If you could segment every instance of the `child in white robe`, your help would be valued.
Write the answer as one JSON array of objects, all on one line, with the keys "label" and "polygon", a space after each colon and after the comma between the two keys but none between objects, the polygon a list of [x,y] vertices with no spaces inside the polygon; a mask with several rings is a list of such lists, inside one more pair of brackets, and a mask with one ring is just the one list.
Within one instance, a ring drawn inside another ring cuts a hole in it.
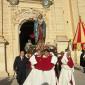
[{"label": "child in white robe", "polygon": [[[32,68],[33,68],[31,72],[25,81],[23,85],[56,85],[56,78],[54,69],[54,65],[55,65],[57,61],[57,57],[55,56],[51,53],[49,54],[52,56],[46,57],[45,55],[41,56],[40,53],[35,53],[30,59],[31,65],[32,63]],[[49,63],[50,58],[51,60]]]},{"label": "child in white robe", "polygon": [[61,61],[62,63],[62,67],[59,79],[59,85],[75,85],[74,74],[73,76],[74,68],[74,64],[71,57],[70,52],[65,52],[65,53]]}]

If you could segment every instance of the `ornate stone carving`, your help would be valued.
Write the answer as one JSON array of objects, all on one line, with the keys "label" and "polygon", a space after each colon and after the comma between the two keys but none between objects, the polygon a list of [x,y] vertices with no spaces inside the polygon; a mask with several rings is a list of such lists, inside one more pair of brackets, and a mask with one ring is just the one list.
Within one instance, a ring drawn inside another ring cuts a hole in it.
[{"label": "ornate stone carving", "polygon": [[37,17],[38,17],[38,16],[40,13],[43,14],[44,17],[47,17],[45,16],[46,14],[42,11],[37,9],[29,8],[22,8],[14,10],[13,9],[12,15],[13,13],[13,19],[12,17],[13,23],[19,23],[23,20],[26,19],[27,20],[31,18],[33,18],[33,19]]},{"label": "ornate stone carving", "polygon": [[[54,0],[42,0],[41,2],[44,8],[48,8],[53,4]],[[20,1],[21,0],[6,0],[9,1],[10,4],[13,5],[18,5]],[[25,2],[30,1],[34,1],[32,0],[29,0],[25,1],[27,0],[22,0]],[[41,1],[39,0],[34,0],[35,1]],[[32,3],[33,2],[31,2],[31,3]]]},{"label": "ornate stone carving", "polygon": [[19,0],[6,0],[9,1],[11,5],[18,5],[19,4]]},{"label": "ornate stone carving", "polygon": [[52,5],[54,0],[42,0],[42,3],[43,7],[48,8]]}]

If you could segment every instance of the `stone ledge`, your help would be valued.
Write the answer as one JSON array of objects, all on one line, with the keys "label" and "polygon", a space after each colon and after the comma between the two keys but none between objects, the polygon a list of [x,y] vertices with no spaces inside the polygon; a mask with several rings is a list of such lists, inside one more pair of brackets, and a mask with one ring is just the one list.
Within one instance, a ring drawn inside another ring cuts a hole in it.
[{"label": "stone ledge", "polygon": [[59,42],[68,42],[69,41],[67,37],[68,36],[62,35],[57,35],[56,37],[56,41]]},{"label": "stone ledge", "polygon": [[3,37],[5,36],[0,36],[0,43],[6,43],[7,42],[5,38]]}]

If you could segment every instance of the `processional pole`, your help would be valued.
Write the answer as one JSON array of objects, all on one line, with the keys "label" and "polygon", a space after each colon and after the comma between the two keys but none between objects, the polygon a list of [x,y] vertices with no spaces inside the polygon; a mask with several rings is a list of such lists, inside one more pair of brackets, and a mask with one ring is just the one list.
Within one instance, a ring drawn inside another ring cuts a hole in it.
[{"label": "processional pole", "polygon": [[1,12],[2,14],[1,18],[2,17],[1,21],[2,19],[2,26],[1,35],[3,38],[3,0],[1,0],[1,8],[2,12]]}]

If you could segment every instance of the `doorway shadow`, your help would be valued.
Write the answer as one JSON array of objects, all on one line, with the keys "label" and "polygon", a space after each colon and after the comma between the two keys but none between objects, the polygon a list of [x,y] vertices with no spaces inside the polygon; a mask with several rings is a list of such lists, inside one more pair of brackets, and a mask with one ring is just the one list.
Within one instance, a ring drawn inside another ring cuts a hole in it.
[{"label": "doorway shadow", "polygon": [[0,85],[11,85],[14,79],[15,78],[11,78],[7,77],[8,78],[5,78],[1,80],[0,81]]},{"label": "doorway shadow", "polygon": [[32,40],[31,41],[34,46],[35,42],[35,37],[31,37],[34,36],[34,21],[27,20],[26,22],[25,22],[21,25],[19,38],[20,38],[20,50],[24,50],[25,46],[28,41],[28,40]]}]

